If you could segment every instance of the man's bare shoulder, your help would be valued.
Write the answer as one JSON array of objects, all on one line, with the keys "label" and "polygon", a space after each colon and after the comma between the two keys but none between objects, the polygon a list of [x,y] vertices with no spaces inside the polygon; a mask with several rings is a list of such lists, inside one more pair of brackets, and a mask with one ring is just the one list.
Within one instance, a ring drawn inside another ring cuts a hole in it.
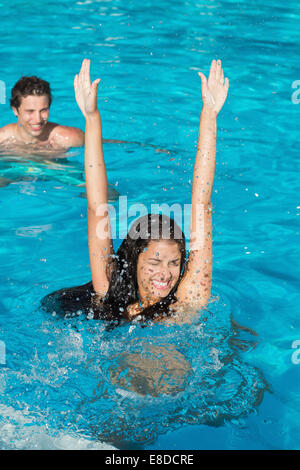
[{"label": "man's bare shoulder", "polygon": [[15,123],[11,123],[6,125],[1,128],[0,129],[0,143],[1,143],[8,139],[12,137],[15,137],[16,129],[16,125]]},{"label": "man's bare shoulder", "polygon": [[80,129],[75,127],[60,125],[55,125],[51,131],[49,135],[49,142],[52,146],[57,147],[67,148],[74,147],[80,147],[84,145],[84,132]]}]

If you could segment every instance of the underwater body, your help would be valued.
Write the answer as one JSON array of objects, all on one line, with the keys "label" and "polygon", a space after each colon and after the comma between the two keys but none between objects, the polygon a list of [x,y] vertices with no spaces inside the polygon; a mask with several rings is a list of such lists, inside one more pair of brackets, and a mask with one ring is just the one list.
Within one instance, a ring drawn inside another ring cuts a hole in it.
[{"label": "underwater body", "polygon": [[[230,95],[219,121],[217,163],[213,197],[214,257],[212,302],[189,325],[125,324],[113,328],[102,320],[90,320],[76,308],[66,319],[53,309],[47,312],[41,308],[42,299],[50,292],[90,282],[86,227],[86,204],[83,172],[83,150],[72,150],[63,158],[48,163],[2,154],[0,164],[1,237],[0,370],[0,448],[7,449],[102,448],[187,449],[299,449],[299,372],[296,342],[299,338],[299,158],[297,149],[299,108],[292,83],[299,78],[297,4],[293,1],[283,7],[281,2],[216,2],[202,3],[160,2],[159,7],[150,0],[142,8],[122,0],[114,2],[68,2],[36,4],[34,20],[31,2],[4,3],[2,60],[7,92],[20,75],[34,73],[50,80],[55,93],[52,111],[54,120],[84,128],[72,94],[73,77],[84,53],[90,55],[102,79],[100,99],[105,138],[131,142],[104,145],[109,183],[116,192],[110,201],[117,206],[117,195],[127,196],[129,205],[141,203],[189,204],[200,108],[198,74],[214,56],[222,56],[230,81]],[[8,103],[1,105],[1,126],[13,119]],[[15,57],[14,65],[4,59],[11,50]],[[34,41],[47,53],[33,52]],[[24,35],[28,30],[32,32],[29,42]],[[38,21],[39,33],[32,27]],[[155,149],[168,149],[163,154]]]}]

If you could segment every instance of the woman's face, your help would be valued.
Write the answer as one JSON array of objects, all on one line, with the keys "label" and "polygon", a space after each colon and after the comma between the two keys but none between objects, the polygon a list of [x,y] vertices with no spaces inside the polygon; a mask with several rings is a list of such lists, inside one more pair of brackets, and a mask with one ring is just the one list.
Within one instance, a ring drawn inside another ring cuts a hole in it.
[{"label": "woman's face", "polygon": [[180,275],[181,255],[179,245],[173,240],[151,240],[143,252],[139,255],[137,265],[137,279],[139,294],[142,299],[151,301],[151,303],[159,301],[162,298],[167,296],[176,283]]}]

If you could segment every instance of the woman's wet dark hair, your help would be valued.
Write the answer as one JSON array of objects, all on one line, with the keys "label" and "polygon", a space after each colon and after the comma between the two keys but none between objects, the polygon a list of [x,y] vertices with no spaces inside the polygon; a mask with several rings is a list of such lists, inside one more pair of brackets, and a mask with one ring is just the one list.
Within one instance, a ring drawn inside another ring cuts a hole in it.
[{"label": "woman's wet dark hair", "polygon": [[93,290],[92,283],[60,290],[45,297],[42,302],[42,307],[48,311],[54,311],[63,315],[74,316],[78,312],[88,313],[89,318],[104,319],[117,324],[123,320],[130,320],[127,311],[127,306],[138,302],[137,264],[139,255],[146,249],[151,240],[170,240],[177,243],[181,252],[180,273],[179,278],[169,294],[158,302],[144,309],[136,320],[146,321],[162,318],[171,314],[171,306],[176,300],[176,291],[183,274],[186,258],[185,236],[178,225],[173,219],[161,214],[149,214],[134,221],[126,237],[121,244],[114,258],[112,274],[109,288],[104,298],[99,299]]},{"label": "woman's wet dark hair", "polygon": [[109,289],[105,297],[101,302],[108,315],[116,319],[122,317],[129,318],[127,312],[127,307],[132,304],[138,302],[137,264],[139,255],[145,250],[151,240],[170,240],[176,242],[179,247],[181,255],[180,271],[181,275],[173,288],[168,295],[155,304],[144,309],[140,316],[141,319],[154,319],[168,315],[170,312],[169,306],[177,300],[175,294],[181,278],[186,259],[185,238],[183,233],[175,221],[167,216],[159,214],[149,214],[136,220],[132,225],[126,237],[120,246],[117,253]]},{"label": "woman's wet dark hair", "polygon": [[50,85],[47,81],[41,79],[35,76],[28,77],[22,77],[14,86],[11,93],[10,106],[18,109],[21,104],[21,98],[31,95],[40,96],[44,95],[48,96],[49,102],[49,107],[50,107],[52,100]]}]

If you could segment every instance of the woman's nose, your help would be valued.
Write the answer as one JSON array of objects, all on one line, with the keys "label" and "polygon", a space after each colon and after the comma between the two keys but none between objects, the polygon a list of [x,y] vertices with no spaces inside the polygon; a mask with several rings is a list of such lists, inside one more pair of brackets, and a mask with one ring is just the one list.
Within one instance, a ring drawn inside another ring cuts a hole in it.
[{"label": "woman's nose", "polygon": [[171,275],[171,274],[170,270],[168,266],[161,266],[160,272],[161,280],[166,280],[170,279]]}]

